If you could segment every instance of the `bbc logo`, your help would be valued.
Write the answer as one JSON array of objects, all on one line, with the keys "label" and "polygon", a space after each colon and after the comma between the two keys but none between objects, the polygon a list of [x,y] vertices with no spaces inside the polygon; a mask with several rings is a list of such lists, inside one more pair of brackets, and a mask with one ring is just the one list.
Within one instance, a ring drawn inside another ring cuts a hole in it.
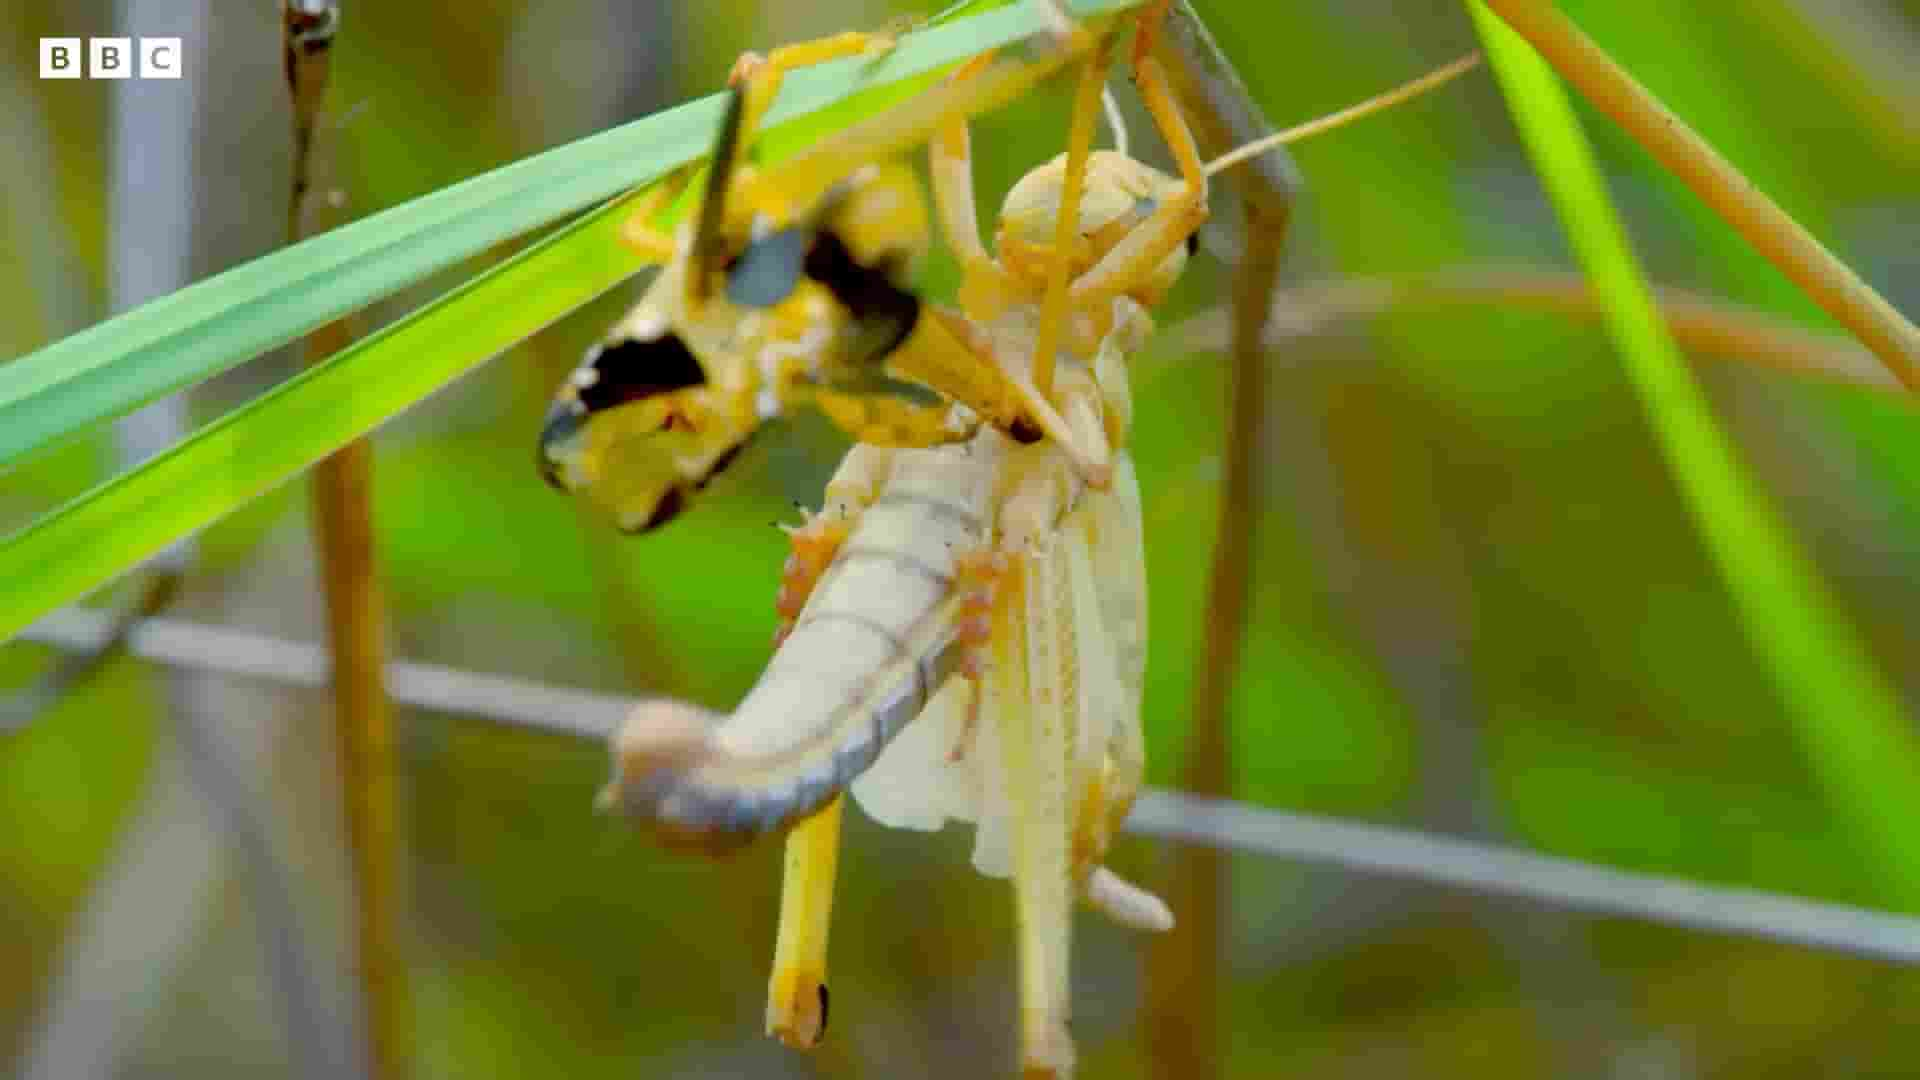
[{"label": "bbc logo", "polygon": [[181,39],[177,37],[142,37],[137,39],[123,38],[39,38],[39,74],[41,79],[78,79],[83,77],[83,53],[85,62],[84,77],[95,79],[180,79],[182,75]]}]

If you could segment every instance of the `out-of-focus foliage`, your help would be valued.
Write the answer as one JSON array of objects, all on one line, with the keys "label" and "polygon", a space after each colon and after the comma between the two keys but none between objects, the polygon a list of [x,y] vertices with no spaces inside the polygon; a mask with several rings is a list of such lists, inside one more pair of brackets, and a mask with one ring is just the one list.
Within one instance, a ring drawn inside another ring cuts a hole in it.
[{"label": "out-of-focus foliage", "polygon": [[[1252,625],[1234,712],[1239,795],[1260,802],[1496,838],[1636,868],[1873,904],[1875,874],[1828,813],[1607,345],[1594,326],[1508,310],[1391,315],[1341,326],[1275,354]],[[413,713],[403,742],[422,1065],[437,1075],[978,1074],[1012,1060],[1013,961],[1006,889],[967,871],[963,838],[849,829],[834,945],[834,1028],[812,1066],[757,1036],[775,900],[775,848],[718,865],[671,856],[588,808],[605,766],[601,748]],[[1230,1073],[1808,1075],[1898,1073],[1919,1055],[1920,977],[1860,961],[1557,913],[1267,861],[1239,860],[1224,1041]],[[673,693],[721,708],[737,700],[764,660],[791,501],[813,504],[839,444],[806,418],[759,442],[692,513],[655,537],[624,540],[541,485],[529,459],[546,396],[631,290],[547,331],[390,425],[378,439],[376,510],[398,651],[412,657],[598,689]],[[375,209],[717,87],[738,50],[886,20],[881,3],[652,5],[484,0],[438,5],[350,5],[336,61],[339,169],[355,206]],[[1916,14],[1873,3],[1564,4],[1613,53],[1906,311],[1920,309],[1920,80],[1860,40],[1912,59],[1920,49]],[[1289,277],[1368,276],[1490,262],[1565,265],[1566,249],[1491,85],[1481,78],[1296,150],[1312,190],[1294,233]],[[1919,712],[1920,413],[1905,402],[1722,363],[1702,369],[1715,408],[1913,713]],[[156,731],[168,730],[164,683],[124,660],[0,748],[0,1045],[24,1045],[77,910],[139,798]],[[34,38],[111,32],[109,5],[28,0],[0,14],[0,107],[20,149],[0,160],[0,351],[22,353],[100,317],[105,267],[106,83],[34,81]],[[1154,354],[1139,367],[1137,441],[1153,593],[1147,716],[1157,780],[1177,776],[1215,499],[1221,384],[1214,357]],[[1389,0],[1321,6],[1199,2],[1276,124],[1319,115],[1459,55],[1474,39],[1460,8]],[[1585,113],[1648,273],[1815,323],[1811,309],[1652,163]],[[203,597],[265,579],[236,621],[309,638],[304,500],[281,491],[206,532],[195,579]],[[1075,1029],[1091,1076],[1140,1075],[1138,939],[1083,921]],[[1014,178],[1061,146],[1065,95],[1054,89],[976,125],[984,217]],[[138,1049],[143,1063],[207,1073],[223,1000],[242,993],[199,965]],[[0,527],[15,528],[110,468],[105,442],[68,445],[0,478]],[[218,5],[223,48],[278,49],[269,13]],[[1201,265],[1168,304],[1168,323],[1224,297],[1224,274]],[[287,154],[278,116],[220,136],[259,157]],[[20,685],[51,661],[40,648],[15,643],[0,656],[0,686]],[[208,219],[280,221],[284,191],[269,187]],[[262,385],[242,373],[198,393],[207,414]],[[331,766],[285,752],[273,769],[289,790]],[[1118,863],[1150,878],[1158,851],[1128,841]],[[204,271],[250,255],[209,241]],[[936,259],[928,288],[951,288],[951,265]]]}]

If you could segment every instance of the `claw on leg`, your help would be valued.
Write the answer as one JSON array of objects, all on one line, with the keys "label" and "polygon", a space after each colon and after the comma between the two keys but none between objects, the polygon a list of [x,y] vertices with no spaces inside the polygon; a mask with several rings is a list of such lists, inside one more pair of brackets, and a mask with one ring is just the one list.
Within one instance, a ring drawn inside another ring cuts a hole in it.
[{"label": "claw on leg", "polygon": [[766,1023],[767,1033],[795,1049],[809,1049],[818,1045],[826,1030],[829,1000],[826,982],[826,956],[844,796],[837,796],[821,811],[798,825],[788,834],[774,965],[770,976]]}]

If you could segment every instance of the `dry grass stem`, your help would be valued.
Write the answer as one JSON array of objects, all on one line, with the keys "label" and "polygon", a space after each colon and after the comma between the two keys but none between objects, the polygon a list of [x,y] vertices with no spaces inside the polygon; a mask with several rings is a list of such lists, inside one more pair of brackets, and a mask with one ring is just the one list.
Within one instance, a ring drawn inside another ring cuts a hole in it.
[{"label": "dry grass stem", "polygon": [[[356,956],[372,1078],[396,1080],[412,1074],[412,1006],[400,929],[402,914],[391,707],[383,679],[386,652],[384,603],[378,575],[372,517],[372,447],[361,438],[314,466],[310,491],[316,542],[324,584],[336,736],[354,891]],[[293,243],[338,224],[345,204],[328,185],[312,183],[327,165],[314,151],[339,12],[331,0],[285,0],[283,7],[283,57],[293,108],[294,172],[288,207],[288,243]],[[318,328],[306,341],[306,360],[314,364],[349,346],[355,337],[348,319],[341,319]]]},{"label": "dry grass stem", "polygon": [[1857,336],[1909,390],[1920,390],[1920,331],[1631,76],[1551,4],[1533,0],[1488,0],[1488,6],[1537,50],[1570,83],[1685,184],[1828,313]]},{"label": "dry grass stem", "polygon": [[[1331,331],[1343,322],[1374,317],[1394,311],[1480,306],[1546,311],[1595,322],[1602,314],[1598,299],[1579,274],[1527,269],[1475,269],[1391,279],[1358,279],[1296,287],[1276,295],[1265,337],[1269,348]],[[1843,335],[1808,330],[1778,317],[1679,288],[1656,289],[1659,308],[1678,344],[1693,353],[1750,362],[1788,372],[1908,396],[1906,390],[1869,351]],[[1169,352],[1225,350],[1230,342],[1230,314],[1224,307],[1195,316],[1170,330]]]}]

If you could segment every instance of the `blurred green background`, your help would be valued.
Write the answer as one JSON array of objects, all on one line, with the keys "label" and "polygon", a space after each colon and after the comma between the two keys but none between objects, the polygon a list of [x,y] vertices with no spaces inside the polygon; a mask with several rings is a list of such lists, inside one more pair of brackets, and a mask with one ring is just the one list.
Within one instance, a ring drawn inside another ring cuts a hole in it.
[{"label": "blurred green background", "polygon": [[[1619,366],[1594,324],[1487,307],[1334,321],[1272,355],[1252,625],[1232,716],[1238,797],[1268,805],[1427,828],[1644,870],[1873,906],[1875,874],[1829,815],[1662,464]],[[966,867],[970,836],[887,833],[850,814],[833,947],[834,1025],[821,1052],[801,1058],[758,1036],[777,894],[777,844],[719,864],[668,855],[589,805],[606,765],[598,746],[413,710],[401,714],[403,825],[421,1075],[973,1075],[1001,1073],[1013,1059],[1013,924],[1005,888]],[[341,1038],[350,935],[324,695],[119,661],[0,743],[0,1054],[38,1063],[76,1015],[113,1075],[259,1075],[303,1069],[302,1038]],[[1222,1035],[1228,1074],[1669,1076],[1910,1075],[1920,1068],[1920,972],[1828,954],[1604,919],[1288,862],[1235,858]],[[534,435],[552,387],[634,296],[628,286],[448,388],[379,433],[376,514],[398,655],[609,693],[664,692],[728,708],[764,663],[791,503],[812,504],[842,445],[824,423],[802,417],[763,440],[672,529],[628,540],[546,488],[531,466]],[[0,35],[0,357],[28,352],[113,311],[115,260],[174,265],[191,280],[274,248],[282,231],[289,154],[275,6],[218,0],[144,7],[138,29],[183,36],[192,66],[182,84],[36,80],[36,37],[114,35],[133,18],[111,3],[8,0]],[[349,4],[336,50],[326,167],[357,213],[377,209],[718,87],[737,52],[933,9],[911,4],[468,0],[437,5]],[[1626,65],[1907,313],[1920,304],[1920,3],[1618,0],[1562,4]],[[1310,189],[1290,241],[1288,283],[1473,267],[1566,267],[1569,255],[1489,80],[1478,73],[1437,95],[1297,149]],[[1912,405],[1882,394],[1715,360],[1697,367],[1725,424],[1911,708],[1920,711],[1920,438]],[[1136,445],[1147,523],[1153,619],[1146,717],[1156,783],[1178,777],[1217,498],[1222,382],[1218,356],[1175,354],[1162,341],[1136,367]],[[1474,47],[1458,6],[1369,0],[1335,6],[1205,0],[1199,4],[1276,125],[1304,120],[1380,91]],[[320,634],[305,496],[293,484],[202,534],[178,613],[312,641]],[[1601,119],[1585,114],[1651,277],[1825,327],[1818,313]],[[1086,1076],[1144,1075],[1143,940],[1085,918],[1077,925],[1075,1021]],[[1018,175],[1061,147],[1066,109],[1057,88],[976,124],[983,217]],[[123,464],[107,431],[0,476],[0,528],[11,530]],[[108,182],[141,141],[189,149],[187,197]],[[293,369],[269,357],[188,394],[186,414],[202,422]],[[193,95],[179,127],[112,136],[126,89]],[[207,743],[256,804],[241,830],[204,802]],[[1163,327],[1220,303],[1225,272],[1203,259],[1166,306]],[[0,688],[26,686],[55,661],[52,650],[16,642],[0,650]],[[119,234],[152,214],[185,221],[177,251],[130,247]],[[1125,839],[1116,864],[1152,882],[1171,866],[1165,846]],[[283,1017],[290,981],[316,994],[311,1031]],[[369,315],[369,326],[444,288],[453,278],[414,289]],[[1234,215],[1224,203],[1207,245],[1231,248]],[[950,260],[926,269],[932,293],[953,287]],[[250,852],[265,845],[284,866],[264,877]]]}]

